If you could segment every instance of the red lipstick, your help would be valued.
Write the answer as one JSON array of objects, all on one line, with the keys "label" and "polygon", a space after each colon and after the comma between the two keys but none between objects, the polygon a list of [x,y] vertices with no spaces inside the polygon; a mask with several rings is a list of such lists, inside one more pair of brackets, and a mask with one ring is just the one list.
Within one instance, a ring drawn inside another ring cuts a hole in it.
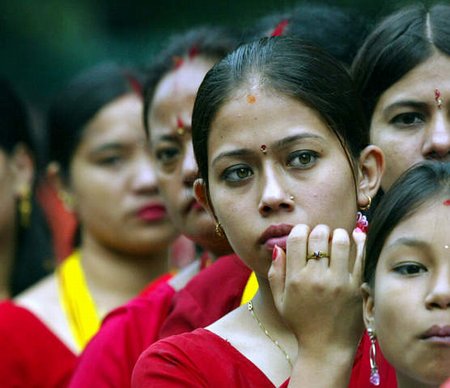
[{"label": "red lipstick", "polygon": [[153,204],[141,208],[138,212],[137,214],[139,219],[146,221],[159,221],[165,218],[167,214],[165,206],[157,204]]},{"label": "red lipstick", "polygon": [[265,246],[267,250],[272,251],[275,245],[279,245],[278,246],[286,251],[287,238],[293,227],[293,225],[285,224],[279,224],[277,225],[272,225],[265,230],[260,237],[258,241],[261,244]]}]

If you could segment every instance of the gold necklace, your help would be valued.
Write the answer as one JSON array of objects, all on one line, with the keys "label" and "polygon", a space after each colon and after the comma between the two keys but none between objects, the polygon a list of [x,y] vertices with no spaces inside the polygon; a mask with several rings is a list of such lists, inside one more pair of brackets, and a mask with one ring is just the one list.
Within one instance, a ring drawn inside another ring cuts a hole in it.
[{"label": "gold necklace", "polygon": [[293,367],[293,365],[290,357],[286,350],[282,347],[278,341],[278,340],[274,339],[267,329],[265,327],[256,314],[253,305],[252,300],[250,300],[247,304],[248,310],[251,314],[258,324],[258,325],[264,333],[271,341],[284,355],[291,368]]}]

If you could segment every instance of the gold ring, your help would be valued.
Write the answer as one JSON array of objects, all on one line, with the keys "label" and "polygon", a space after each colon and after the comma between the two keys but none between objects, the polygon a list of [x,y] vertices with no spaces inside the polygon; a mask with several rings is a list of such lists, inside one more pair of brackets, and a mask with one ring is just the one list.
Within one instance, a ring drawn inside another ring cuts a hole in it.
[{"label": "gold ring", "polygon": [[315,251],[310,255],[306,258],[307,261],[312,259],[317,260],[321,259],[322,258],[327,258],[329,257],[327,253],[321,252],[323,251],[317,250],[319,251]]}]

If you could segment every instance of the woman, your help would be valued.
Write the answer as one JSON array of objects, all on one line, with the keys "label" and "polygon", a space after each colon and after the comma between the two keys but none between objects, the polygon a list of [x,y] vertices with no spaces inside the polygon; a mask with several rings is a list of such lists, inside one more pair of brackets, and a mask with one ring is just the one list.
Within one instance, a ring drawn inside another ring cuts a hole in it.
[{"label": "woman", "polygon": [[[101,65],[79,76],[59,95],[49,113],[50,154],[59,174],[52,177],[52,181],[65,198],[69,198],[80,223],[80,243],[77,251],[65,260],[54,273],[20,295],[6,309],[1,336],[7,349],[14,348],[14,356],[2,363],[6,376],[27,386],[50,386],[64,384],[77,356],[99,327],[100,321],[107,313],[141,292],[150,292],[154,285],[168,280],[168,252],[176,233],[161,199],[141,122],[142,104],[138,80],[132,73],[114,65]],[[12,330],[11,320],[18,320],[22,314],[21,329],[27,333],[25,339],[16,340],[16,330]],[[35,345],[44,337],[50,339],[45,347],[48,357],[36,356],[43,351]],[[59,359],[50,357],[57,347]],[[18,368],[27,372],[16,375]]]},{"label": "woman", "polygon": [[[410,387],[439,387],[450,375],[450,280],[449,276],[450,196],[450,163],[426,163],[411,169],[400,178],[385,195],[375,213],[367,239],[367,252],[364,271],[364,318],[367,329],[371,335],[373,344],[377,340],[385,356],[395,368],[399,388]],[[375,376],[379,373],[374,361],[373,372]]]},{"label": "woman", "polygon": [[[355,231],[352,244],[349,236],[354,228],[358,207],[367,207],[378,188],[383,165],[383,155],[377,147],[369,146],[362,115],[358,109],[359,103],[349,76],[339,63],[324,53],[293,39],[271,38],[242,46],[209,71],[200,87],[194,107],[192,128],[194,148],[201,178],[195,185],[196,196],[202,204],[208,207],[239,257],[255,271],[259,285],[258,293],[249,304],[235,310],[207,328],[159,341],[143,353],[133,372],[133,386],[271,386],[285,384],[303,386],[320,383],[324,386],[345,386],[349,381],[356,349],[362,333],[359,275],[364,234]],[[359,387],[369,383],[353,376],[352,384]]]},{"label": "woman", "polygon": [[0,82],[0,178],[1,182],[0,227],[1,242],[0,247],[0,300],[11,298],[30,286],[52,271],[53,267],[53,256],[51,246],[51,236],[46,224],[42,211],[35,199],[36,149],[32,136],[26,107],[7,80],[2,78]]},{"label": "woman", "polygon": [[422,5],[402,9],[382,21],[368,37],[359,52],[352,66],[352,73],[364,101],[365,114],[370,127],[370,142],[380,147],[386,158],[386,170],[382,180],[382,190],[387,190],[402,173],[414,164],[426,160],[450,161],[450,118],[447,113],[450,106],[450,83],[448,75],[450,71],[450,5],[438,4],[428,9]]},{"label": "woman", "polygon": [[[191,119],[193,104],[197,90],[206,72],[220,59],[234,48],[236,41],[226,29],[199,27],[173,37],[167,47],[159,53],[148,70],[144,91],[145,98],[144,121],[150,142],[150,151],[153,157],[159,186],[169,214],[178,230],[196,243],[203,252],[201,258],[177,275],[151,295],[136,298],[107,316],[99,332],[84,351],[71,382],[71,387],[102,386],[126,387],[130,385],[132,371],[137,358],[148,346],[159,338],[192,330],[210,324],[240,304],[251,271],[233,254],[226,239],[216,234],[214,221],[195,199],[193,192],[193,182],[198,172],[192,149],[191,128]],[[255,286],[252,282],[247,289],[250,295]]]}]

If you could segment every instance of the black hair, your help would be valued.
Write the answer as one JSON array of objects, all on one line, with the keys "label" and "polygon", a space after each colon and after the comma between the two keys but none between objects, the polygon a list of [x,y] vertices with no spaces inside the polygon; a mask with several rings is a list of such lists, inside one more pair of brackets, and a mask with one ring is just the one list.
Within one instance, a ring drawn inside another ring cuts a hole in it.
[{"label": "black hair", "polygon": [[446,55],[450,55],[450,5],[438,4],[428,8],[424,5],[417,5],[404,8],[385,18],[369,35],[359,51],[352,65],[352,75],[363,100],[366,118],[369,124],[376,105],[381,95],[390,87],[397,82],[411,70],[423,63],[437,51]]},{"label": "black hair", "polygon": [[428,161],[414,166],[403,173],[400,177],[385,194],[375,212],[368,231],[363,279],[373,287],[375,276],[376,268],[381,251],[387,239],[393,230],[399,223],[403,222],[412,216],[422,207],[442,195],[446,195],[450,194],[450,163]]},{"label": "black hair", "polygon": [[142,93],[142,75],[136,70],[122,67],[114,63],[103,63],[87,70],[74,78],[56,97],[49,110],[47,123],[48,131],[49,160],[58,162],[63,178],[68,179],[71,161],[80,141],[85,128],[88,123],[105,105],[122,96],[131,92]]},{"label": "black hair", "polygon": [[346,65],[350,66],[356,53],[368,32],[368,20],[354,9],[346,9],[333,5],[304,3],[284,12],[267,15],[260,19],[247,33],[247,41],[254,40],[275,35],[282,36],[288,36],[300,38],[325,50]]},{"label": "black hair", "polygon": [[225,27],[214,27],[202,26],[188,30],[188,31],[171,36],[166,48],[161,51],[155,58],[152,63],[146,70],[146,78],[144,86],[144,101],[143,118],[144,124],[147,134],[149,133],[148,116],[157,86],[161,80],[166,74],[175,69],[177,60],[181,60],[198,55],[200,57],[211,60],[215,62],[223,58],[237,46],[238,39],[236,31]]},{"label": "black hair", "polygon": [[[16,233],[15,256],[10,278],[10,293],[13,297],[51,272],[54,262],[53,258],[51,234],[42,211],[35,198],[35,184],[32,183],[31,192],[31,205],[30,224],[26,227],[19,222]],[[28,108],[9,82],[5,78],[0,78],[0,148],[6,155],[11,156],[18,145],[25,146],[30,153],[32,158],[35,157],[35,143],[32,135],[29,117]],[[20,219],[17,209],[15,218]]]},{"label": "black hair", "polygon": [[287,37],[272,37],[249,43],[241,46],[216,65],[208,72],[199,89],[194,106],[192,122],[193,145],[200,175],[208,186],[208,156],[207,145],[212,122],[220,109],[236,92],[241,87],[252,82],[258,82],[263,88],[294,99],[306,104],[319,113],[322,118],[339,139],[354,170],[354,160],[368,143],[368,131],[365,125],[359,98],[355,92],[351,78],[345,68],[329,54],[298,39]]}]

